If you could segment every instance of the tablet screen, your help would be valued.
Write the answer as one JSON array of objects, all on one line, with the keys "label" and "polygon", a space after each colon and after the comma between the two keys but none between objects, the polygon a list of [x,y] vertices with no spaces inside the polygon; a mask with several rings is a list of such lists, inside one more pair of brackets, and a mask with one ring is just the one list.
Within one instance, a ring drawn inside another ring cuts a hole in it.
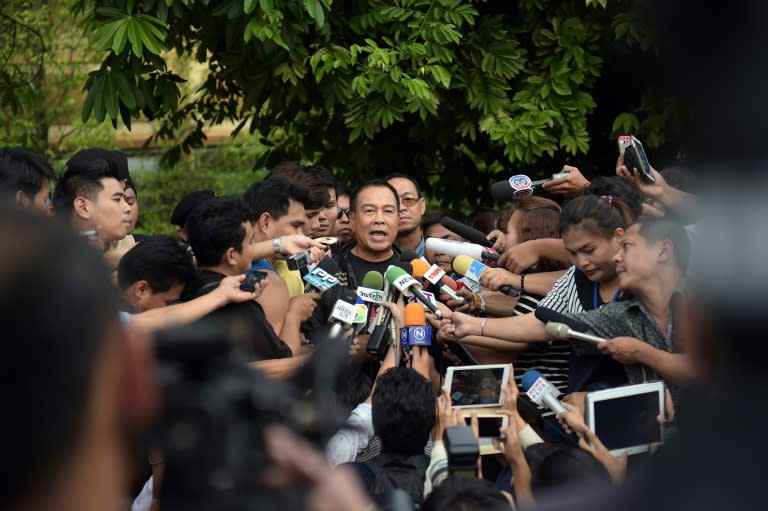
[{"label": "tablet screen", "polygon": [[634,446],[648,444],[661,441],[660,427],[656,418],[659,413],[659,392],[646,393],[603,400],[595,400],[594,405],[594,416],[595,434],[609,450],[619,449]]},{"label": "tablet screen", "polygon": [[497,368],[469,369],[454,369],[451,385],[451,397],[453,406],[490,405],[500,404],[501,386],[504,375],[504,367]]}]

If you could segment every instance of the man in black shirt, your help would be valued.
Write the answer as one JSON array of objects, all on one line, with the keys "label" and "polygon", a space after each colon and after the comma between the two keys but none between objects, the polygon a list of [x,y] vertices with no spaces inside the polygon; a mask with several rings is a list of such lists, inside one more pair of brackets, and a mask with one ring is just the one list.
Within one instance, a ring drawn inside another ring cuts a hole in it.
[{"label": "man in black shirt", "polygon": [[[253,257],[253,246],[255,242],[252,225],[247,217],[246,210],[238,198],[213,198],[196,207],[187,220],[186,228],[189,241],[197,259],[199,270],[197,282],[190,287],[189,298],[199,297],[215,289],[226,276],[243,274],[250,268]],[[216,311],[213,315],[226,317],[227,319],[238,318],[250,327],[252,340],[250,349],[255,359],[272,359],[292,357],[292,350],[276,334],[266,318],[262,307],[254,299],[242,303],[230,304]]]}]

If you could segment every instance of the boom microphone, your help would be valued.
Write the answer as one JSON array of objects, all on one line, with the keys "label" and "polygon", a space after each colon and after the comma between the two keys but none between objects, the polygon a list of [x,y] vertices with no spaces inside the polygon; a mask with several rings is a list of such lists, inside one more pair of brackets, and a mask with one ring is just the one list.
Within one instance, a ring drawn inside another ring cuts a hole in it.
[{"label": "boom microphone", "polygon": [[587,342],[594,344],[598,344],[605,341],[605,339],[588,334],[572,330],[568,325],[563,323],[550,322],[546,324],[546,331],[548,335],[557,339],[565,340],[574,339]]},{"label": "boom microphone", "polygon": [[561,393],[558,389],[549,382],[537,371],[530,370],[523,374],[522,379],[522,386],[529,398],[535,403],[540,406],[545,406],[551,410],[557,415],[568,411],[557,398]]},{"label": "boom microphone", "polygon": [[[455,271],[467,278],[475,282],[480,282],[480,277],[488,267],[482,263],[465,255],[460,255],[454,258],[452,265]],[[518,293],[509,285],[506,284],[499,287],[498,291],[509,296],[518,296]]]},{"label": "boom microphone", "polygon": [[439,253],[445,254],[451,257],[456,257],[460,255],[466,255],[480,261],[497,261],[501,256],[492,249],[486,248],[478,244],[437,238],[426,238],[426,248]]},{"label": "boom microphone", "polygon": [[430,310],[434,314],[439,318],[443,317],[442,313],[421,291],[422,285],[402,268],[395,266],[390,266],[386,271],[385,276],[388,282],[405,296],[408,297],[413,296]]},{"label": "boom microphone", "polygon": [[443,217],[440,221],[442,226],[470,242],[486,247],[492,247],[493,243],[480,231],[472,227],[468,226],[449,217]]}]

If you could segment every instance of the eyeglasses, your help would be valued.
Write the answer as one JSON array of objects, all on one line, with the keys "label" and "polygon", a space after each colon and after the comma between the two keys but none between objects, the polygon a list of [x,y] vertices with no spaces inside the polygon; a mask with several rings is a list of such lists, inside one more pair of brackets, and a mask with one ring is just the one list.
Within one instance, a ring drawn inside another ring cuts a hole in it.
[{"label": "eyeglasses", "polygon": [[419,197],[408,196],[402,197],[401,196],[400,203],[406,207],[411,207],[418,203],[420,199]]},{"label": "eyeglasses", "polygon": [[342,219],[340,218],[344,215],[346,215],[348,219],[350,214],[351,209],[349,208],[338,208],[337,220],[338,219]]}]

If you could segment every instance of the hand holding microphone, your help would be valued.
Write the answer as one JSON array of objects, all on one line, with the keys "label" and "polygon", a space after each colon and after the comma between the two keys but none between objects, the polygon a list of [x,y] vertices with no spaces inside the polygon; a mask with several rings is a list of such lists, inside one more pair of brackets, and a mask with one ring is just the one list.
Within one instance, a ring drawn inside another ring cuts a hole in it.
[{"label": "hand holding microphone", "polygon": [[[479,283],[481,282],[481,278],[488,267],[480,262],[465,255],[460,255],[455,257],[453,263],[453,267],[456,272],[473,281]],[[517,296],[518,293],[510,285],[501,285],[498,289],[498,291],[511,296]]]},{"label": "hand holding microphone", "polygon": [[427,249],[453,257],[464,255],[468,256],[479,261],[496,262],[501,256],[493,250],[478,244],[437,238],[427,238],[425,242]]},{"label": "hand holding microphone", "polygon": [[568,412],[558,398],[562,394],[556,387],[549,382],[538,371],[530,370],[522,375],[522,386],[529,398],[535,403],[540,406],[545,406],[557,414]]},{"label": "hand holding microphone", "polygon": [[385,276],[388,282],[403,295],[407,297],[413,296],[439,318],[443,318],[443,314],[421,291],[422,287],[417,280],[410,275],[402,268],[395,266],[390,266],[387,270]]}]

